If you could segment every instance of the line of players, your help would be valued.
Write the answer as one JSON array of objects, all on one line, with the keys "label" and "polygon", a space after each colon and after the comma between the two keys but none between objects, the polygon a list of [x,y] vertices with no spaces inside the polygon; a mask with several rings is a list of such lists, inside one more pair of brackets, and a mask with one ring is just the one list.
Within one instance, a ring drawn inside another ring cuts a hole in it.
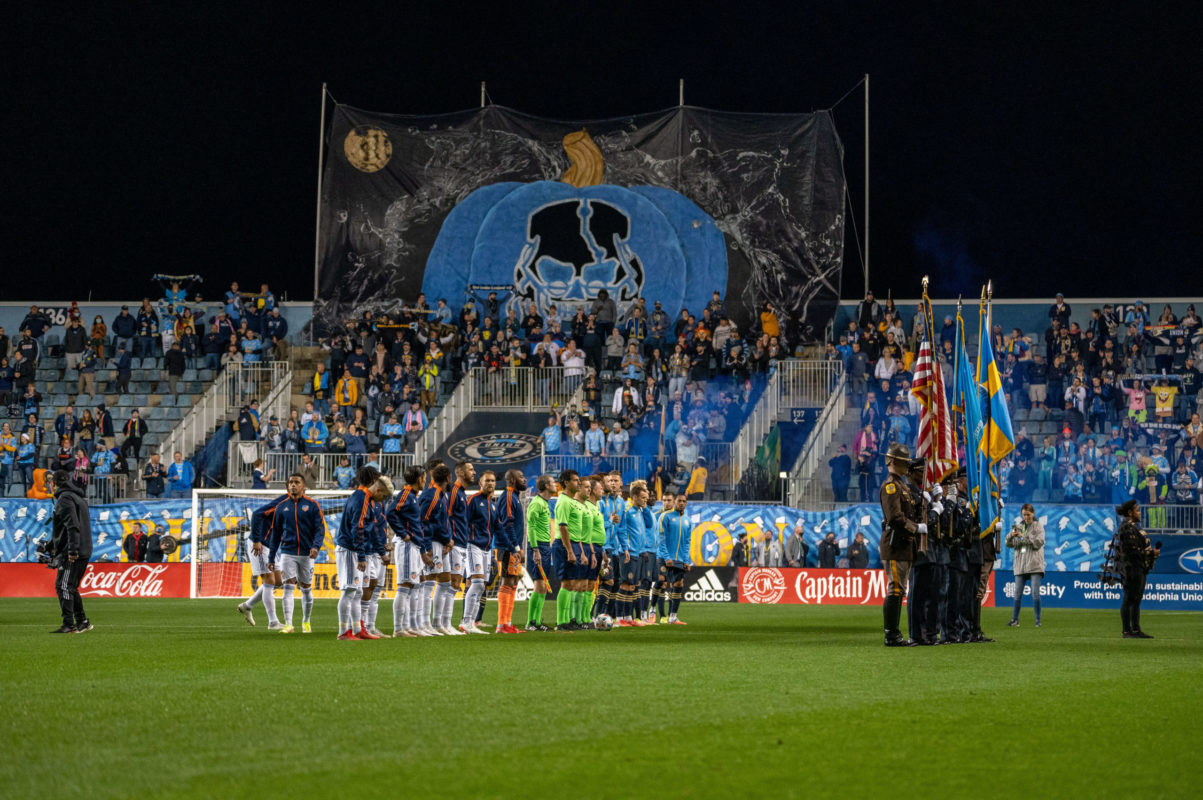
[{"label": "line of players", "polygon": [[[686,513],[686,497],[666,494],[659,512],[652,511],[647,483],[634,480],[623,497],[621,473],[583,477],[569,469],[559,476],[559,492],[551,476],[542,475],[524,513],[520,494],[527,489],[526,477],[516,469],[505,473],[505,489],[496,497],[496,475],[487,469],[477,477],[471,462],[459,462],[453,471],[437,459],[425,470],[417,465],[404,468],[405,486],[396,492],[390,479],[369,466],[356,474],[357,487],[347,501],[335,539],[340,639],[377,639],[385,636],[376,627],[377,610],[390,562],[396,565],[397,588],[393,606],[393,637],[449,636],[487,633],[483,618],[486,583],[491,575],[499,580],[497,634],[551,630],[542,615],[552,573],[558,580],[554,630],[565,632],[611,626],[640,627],[657,622],[684,625],[678,616],[692,551],[692,525]],[[301,588],[304,633],[311,632],[313,562],[324,543],[325,521],[319,504],[306,496],[304,479],[298,473],[288,477],[287,493],[252,513],[250,564],[261,585],[237,610],[254,626],[253,606],[264,603],[271,631],[294,632],[295,588]],[[534,584],[524,627],[513,624],[515,593],[525,568]],[[464,589],[463,613],[458,627],[452,623],[454,599]],[[276,616],[274,590],[283,585],[283,622]],[[475,482],[480,490],[469,498],[467,488]]]}]

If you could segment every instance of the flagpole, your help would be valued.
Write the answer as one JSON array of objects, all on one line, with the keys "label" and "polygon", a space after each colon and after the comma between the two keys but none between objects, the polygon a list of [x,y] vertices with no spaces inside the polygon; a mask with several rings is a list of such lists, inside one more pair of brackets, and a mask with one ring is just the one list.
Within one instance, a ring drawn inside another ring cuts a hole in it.
[{"label": "flagpole", "polygon": [[[993,496],[995,482],[991,444],[993,403],[990,394],[990,388],[987,384],[986,391],[987,395],[984,431],[987,439],[986,456],[986,482],[987,488]],[[984,333],[989,339],[992,353],[993,353],[992,330],[992,280],[989,280],[985,289],[985,301],[986,323]],[[983,539],[989,531],[983,531],[981,535]],[[979,343],[979,362],[981,347]],[[987,368],[987,379],[990,373]]]}]

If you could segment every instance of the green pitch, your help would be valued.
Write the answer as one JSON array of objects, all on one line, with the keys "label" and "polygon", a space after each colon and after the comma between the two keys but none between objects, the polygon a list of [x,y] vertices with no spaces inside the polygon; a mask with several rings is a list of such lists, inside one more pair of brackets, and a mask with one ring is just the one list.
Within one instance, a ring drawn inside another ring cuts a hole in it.
[{"label": "green pitch", "polygon": [[[987,609],[983,621],[995,644],[903,649],[882,648],[878,608],[685,605],[688,627],[365,642],[334,641],[334,601],[318,601],[313,636],[268,634],[259,608],[259,628],[249,629],[230,601],[88,600],[95,632],[52,637],[58,611],[53,600],[0,600],[0,713],[4,716],[0,797],[133,797],[237,798],[419,796],[556,798],[787,797],[1072,797],[1198,797],[1198,728],[1203,710],[1203,615],[1147,612],[1141,622],[1156,640],[1121,640],[1117,612],[1047,611],[1044,627],[1006,628],[1007,611]],[[381,628],[391,628],[391,602],[381,603]]]}]

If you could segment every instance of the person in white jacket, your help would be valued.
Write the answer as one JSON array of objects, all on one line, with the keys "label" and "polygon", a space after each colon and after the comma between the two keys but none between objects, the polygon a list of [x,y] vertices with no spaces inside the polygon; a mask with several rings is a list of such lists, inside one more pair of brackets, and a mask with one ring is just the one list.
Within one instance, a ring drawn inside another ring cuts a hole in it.
[{"label": "person in white jacket", "polygon": [[1024,590],[1027,585],[1031,585],[1036,628],[1041,626],[1041,608],[1040,589],[1045,570],[1044,548],[1045,540],[1045,533],[1041,523],[1035,516],[1034,507],[1026,502],[1021,509],[1022,517],[1007,535],[1005,544],[1015,550],[1013,570],[1015,577],[1015,594],[1012,619],[1007,625],[1014,627],[1019,626],[1019,616]]}]

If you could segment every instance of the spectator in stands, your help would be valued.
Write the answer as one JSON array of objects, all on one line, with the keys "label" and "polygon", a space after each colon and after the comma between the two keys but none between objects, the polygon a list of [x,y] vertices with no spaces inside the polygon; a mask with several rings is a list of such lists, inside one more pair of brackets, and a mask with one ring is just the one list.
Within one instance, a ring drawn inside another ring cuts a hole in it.
[{"label": "spectator in stands", "polygon": [[688,482],[684,490],[687,499],[700,501],[704,499],[705,491],[709,473],[708,472],[706,459],[702,456],[698,456],[690,472]]},{"label": "spectator in stands", "polygon": [[286,423],[280,439],[280,450],[283,452],[294,453],[302,451],[304,443],[300,430],[297,425],[297,421],[293,419],[289,419]]},{"label": "spectator in stands", "polygon": [[692,470],[699,457],[699,446],[692,430],[688,427],[683,427],[676,437],[677,461],[678,465],[688,470]]},{"label": "spectator in stands", "polygon": [[180,394],[181,385],[186,366],[185,357],[178,342],[173,342],[170,349],[166,351],[164,358],[166,376],[173,394]]},{"label": "spectator in stands", "polygon": [[1066,473],[1062,483],[1063,493],[1063,502],[1068,503],[1079,503],[1083,502],[1083,493],[1084,485],[1083,478],[1077,466],[1076,462],[1069,462],[1066,466]]},{"label": "spectator in stands", "polygon": [[116,462],[116,458],[112,450],[108,449],[103,441],[97,443],[96,449],[91,460],[93,481],[96,488],[96,498],[101,502],[111,502],[112,497],[111,484],[111,476],[114,471],[114,466]]},{"label": "spectator in stands", "polygon": [[307,486],[318,486],[319,484],[317,464],[313,460],[310,454],[306,453],[302,455],[300,466],[297,471],[304,479]]},{"label": "spectator in stands", "polygon": [[749,556],[750,556],[747,531],[743,527],[743,520],[739,519],[736,524],[740,530],[736,541],[733,546],[731,556],[731,565],[736,567],[749,565]]},{"label": "spectator in stands", "polygon": [[857,456],[857,469],[859,493],[861,502],[870,502],[873,498],[873,493],[877,487],[876,476],[876,450],[869,448],[861,450]]},{"label": "spectator in stands", "polygon": [[35,419],[40,417],[40,409],[43,398],[42,393],[37,392],[33,383],[30,383],[25,386],[25,391],[19,399],[22,414],[28,418],[31,414]]},{"label": "spectator in stands", "polygon": [[1014,502],[1025,503],[1031,502],[1033,497],[1037,482],[1035,471],[1033,470],[1027,457],[1020,454],[1017,458],[1017,465],[1011,472],[1009,476],[1009,499]]},{"label": "spectator in stands", "polygon": [[124,439],[121,449],[121,454],[127,457],[131,452],[135,459],[139,459],[143,440],[148,430],[147,423],[141,419],[139,409],[133,409],[129,418],[123,428]]},{"label": "spectator in stands", "polygon": [[325,422],[319,417],[313,417],[303,427],[301,432],[305,443],[305,452],[314,454],[323,452],[329,432]]},{"label": "spectator in stands", "polygon": [[34,383],[36,372],[36,364],[31,358],[27,358],[24,352],[19,349],[14,355],[12,364],[13,374],[13,388],[18,397],[23,394],[28,386]]},{"label": "spectator in stands", "polygon": [[831,470],[831,480],[834,498],[835,502],[846,502],[851,479],[852,462],[847,453],[847,445],[841,444],[836,455],[829,459],[828,464]]},{"label": "spectator in stands", "polygon": [[34,339],[40,339],[45,332],[54,325],[49,316],[35,305],[32,305],[29,313],[24,317],[18,329],[23,331],[28,330]]},{"label": "spectator in stands", "polygon": [[199,359],[201,355],[201,346],[193,327],[190,325],[184,328],[183,332],[178,341],[181,351],[185,358],[186,365],[190,368],[197,368]]},{"label": "spectator in stands", "polygon": [[128,562],[140,563],[146,561],[147,543],[147,536],[142,523],[134,523],[132,531],[124,537],[122,548]]},{"label": "spectator in stands", "polygon": [[252,489],[256,489],[261,490],[269,488],[268,484],[273,478],[276,472],[275,467],[265,470],[265,461],[261,458],[257,458],[252,465]]},{"label": "spectator in stands", "polygon": [[90,456],[94,449],[94,445],[97,438],[96,424],[90,410],[85,409],[80,418],[77,427],[77,431],[80,447]]},{"label": "spectator in stands", "polygon": [[222,362],[222,355],[227,351],[228,334],[223,334],[219,329],[217,323],[212,323],[203,338],[201,344],[201,350],[204,354],[205,368],[216,371],[220,369]]},{"label": "spectator in stands", "polygon": [[617,318],[617,306],[610,297],[608,290],[603,289],[598,292],[597,298],[591,302],[589,311],[594,316],[599,333],[604,340],[608,340]]},{"label": "spectator in stands", "polygon": [[260,439],[267,443],[268,450],[281,451],[283,430],[276,415],[271,415],[267,424],[260,427]]},{"label": "spectator in stands", "polygon": [[826,568],[830,569],[835,568],[841,551],[839,546],[835,539],[835,532],[828,532],[825,537],[818,545],[818,564],[820,568]]},{"label": "spectator in stands", "polygon": [[27,491],[33,486],[33,470],[35,466],[36,454],[36,445],[32,442],[30,434],[22,432],[15,453],[15,461],[16,473],[22,477],[22,484]]},{"label": "spectator in stands", "polygon": [[162,549],[162,538],[158,527],[152,522],[147,521],[146,563],[161,563],[167,559]]},{"label": "spectator in stands", "polygon": [[94,418],[96,426],[96,437],[98,441],[103,441],[107,448],[112,449],[115,445],[115,437],[114,426],[111,414],[107,410],[105,404],[102,402],[97,404]]},{"label": "spectator in stands", "polygon": [[15,370],[9,364],[9,360],[5,357],[0,357],[0,409],[6,409],[14,401],[14,386]]},{"label": "spectator in stands", "polygon": [[860,328],[867,330],[871,327],[875,327],[880,318],[878,305],[874,298],[873,291],[867,291],[864,299],[856,307],[854,318]]},{"label": "spectator in stands", "polygon": [[143,359],[157,356],[157,345],[159,337],[159,318],[157,313],[151,305],[148,297],[144,298],[136,317],[136,326],[138,337],[139,354]]},{"label": "spectator in stands", "polygon": [[56,418],[54,424],[54,429],[56,434],[60,439],[66,437],[73,446],[75,437],[79,429],[79,422],[75,416],[73,406],[69,404],[64,409]]},{"label": "spectator in stands", "polygon": [[21,331],[22,335],[21,339],[17,343],[16,350],[30,366],[35,366],[39,362],[41,354],[41,344],[39,339],[33,336],[32,332],[28,327],[23,327]]},{"label": "spectator in stands", "polygon": [[78,319],[70,319],[64,331],[64,353],[66,360],[66,366],[69,371],[77,368],[88,341],[86,332]]},{"label": "spectator in stands", "polygon": [[607,336],[605,340],[606,356],[606,362],[605,366],[606,370],[616,374],[622,367],[626,345],[620,330],[612,329]]},{"label": "spectator in stands", "polygon": [[9,355],[10,349],[10,338],[6,335],[4,327],[0,325],[0,358],[5,358]]},{"label": "spectator in stands", "polygon": [[403,441],[405,437],[405,429],[394,412],[388,416],[387,420],[381,428],[381,451],[385,453],[400,453],[403,449]]},{"label": "spectator in stands", "polygon": [[163,495],[165,488],[165,482],[168,477],[167,466],[161,463],[159,454],[156,452],[151,455],[142,472],[142,476],[145,492],[147,498],[159,498]]},{"label": "spectator in stands", "polygon": [[542,430],[541,435],[544,454],[551,455],[559,454],[562,445],[561,422],[561,414],[553,409],[547,420],[547,426]]},{"label": "spectator in stands", "polygon": [[777,337],[781,336],[779,321],[774,307],[771,302],[766,301],[762,310],[759,315],[761,332],[768,337]]},{"label": "spectator in stands", "polygon": [[342,376],[336,386],[334,396],[335,401],[342,407],[354,407],[358,405],[359,397],[359,384],[352,375],[350,368],[345,368]]},{"label": "spectator in stands", "polygon": [[345,452],[351,455],[359,456],[368,453],[367,440],[367,429],[356,423],[352,423],[346,427],[346,433],[344,434]]},{"label": "spectator in stands", "polygon": [[111,329],[114,336],[115,351],[123,348],[132,353],[135,337],[138,331],[136,318],[130,314],[128,305],[123,305],[119,313],[112,321]]},{"label": "spectator in stands", "polygon": [[854,538],[847,551],[848,567],[852,569],[867,569],[869,565],[869,550],[863,532],[857,531]]},{"label": "spectator in stands", "polygon": [[785,542],[784,553],[785,566],[799,568],[805,567],[809,548],[804,539],[805,529],[803,522],[799,519],[794,526],[793,533]]},{"label": "spectator in stands", "polygon": [[431,354],[427,353],[418,372],[418,379],[420,402],[423,410],[427,412],[435,405],[438,389],[439,368]]},{"label": "spectator in stands", "polygon": [[81,448],[77,448],[74,454],[74,458],[71,464],[67,469],[72,473],[72,480],[81,486],[86,486],[89,477],[90,463],[87,453]]},{"label": "spectator in stands", "polygon": [[4,422],[0,427],[0,497],[5,497],[14,473],[16,453],[19,445],[19,440],[12,430],[10,423]]},{"label": "spectator in stands", "polygon": [[183,460],[183,455],[181,451],[176,451],[173,455],[173,462],[167,470],[168,485],[171,498],[182,499],[190,497],[195,477],[194,469],[191,463]]},{"label": "spectator in stands", "polygon": [[128,394],[130,381],[132,374],[132,358],[131,353],[132,341],[128,344],[123,340],[119,340],[117,351],[112,360],[112,364],[118,372],[115,383],[115,388],[118,394]]},{"label": "spectator in stands", "polygon": [[642,382],[644,378],[644,373],[643,358],[639,351],[637,344],[633,341],[627,345],[627,350],[623,357],[621,364],[621,376],[625,379]]}]

